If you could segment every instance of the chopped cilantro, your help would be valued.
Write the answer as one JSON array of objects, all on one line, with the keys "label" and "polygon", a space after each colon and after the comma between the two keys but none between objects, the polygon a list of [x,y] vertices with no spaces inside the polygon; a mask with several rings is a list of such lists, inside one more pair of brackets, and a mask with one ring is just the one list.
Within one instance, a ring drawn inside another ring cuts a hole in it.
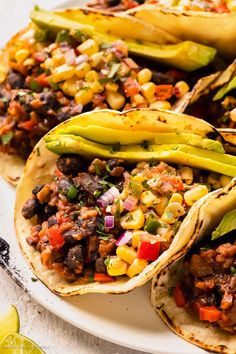
[{"label": "chopped cilantro", "polygon": [[145,180],[142,182],[142,186],[146,189],[150,188],[150,187],[147,182],[149,181]]},{"label": "chopped cilantro", "polygon": [[99,197],[102,193],[102,191],[101,191],[97,189],[98,190],[95,190],[94,194],[95,198],[99,198]]},{"label": "chopped cilantro", "polygon": [[108,256],[104,261],[105,266],[107,267],[109,263],[110,259]]},{"label": "chopped cilantro", "polygon": [[98,206],[95,206],[95,208],[100,216],[101,214],[102,216],[102,213]]},{"label": "chopped cilantro", "polygon": [[235,276],[236,276],[236,268],[232,266],[230,269],[232,274]]},{"label": "chopped cilantro", "polygon": [[112,146],[110,150],[111,153],[119,152],[121,147],[120,144],[121,143],[117,143],[113,145]]},{"label": "chopped cilantro", "polygon": [[99,235],[99,239],[104,240],[108,240],[110,236],[111,235],[102,231],[96,230],[96,231]]},{"label": "chopped cilantro", "polygon": [[93,163],[94,170],[95,168],[95,173],[99,176],[101,176],[101,170],[99,166],[100,165],[94,164]]},{"label": "chopped cilantro", "polygon": [[111,170],[109,165],[107,163],[105,167],[108,173],[111,173]]},{"label": "chopped cilantro", "polygon": [[80,213],[77,211],[76,211],[72,213],[71,216],[73,221],[77,220],[78,217]]},{"label": "chopped cilantro", "polygon": [[9,132],[1,136],[2,143],[3,145],[7,145],[9,143],[13,136],[13,132]]},{"label": "chopped cilantro", "polygon": [[33,79],[30,83],[29,85],[31,90],[36,91],[40,91],[41,87],[41,86],[37,81]]},{"label": "chopped cilantro", "polygon": [[88,40],[88,36],[86,34],[79,30],[77,30],[73,33],[73,37],[77,40],[82,43],[82,42],[86,41],[87,38]]},{"label": "chopped cilantro", "polygon": [[202,251],[206,251],[210,249],[211,247],[208,245],[200,247],[201,252]]}]

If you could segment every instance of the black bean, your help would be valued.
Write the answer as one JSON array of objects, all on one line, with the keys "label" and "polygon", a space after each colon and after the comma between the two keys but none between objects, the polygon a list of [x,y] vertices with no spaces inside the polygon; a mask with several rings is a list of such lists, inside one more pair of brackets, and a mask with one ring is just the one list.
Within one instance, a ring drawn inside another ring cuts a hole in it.
[{"label": "black bean", "polygon": [[49,216],[48,223],[48,228],[50,228],[52,226],[57,224],[57,220],[56,216],[51,216],[50,218]]},{"label": "black bean", "polygon": [[37,212],[39,208],[40,204],[39,203],[36,199],[30,199],[26,201],[22,209],[22,214],[25,219],[29,219],[33,217]]},{"label": "black bean", "polygon": [[70,249],[69,250],[66,256],[65,260],[65,264],[69,269],[73,270],[73,269],[78,267],[79,268],[81,267],[81,263],[83,263],[85,259],[85,255],[84,246],[80,244],[79,244]]},{"label": "black bean", "polygon": [[23,88],[24,86],[24,80],[21,74],[10,71],[7,77],[7,81],[9,85],[10,85],[12,89],[16,89]]},{"label": "black bean", "polygon": [[83,170],[86,165],[85,163],[84,165],[84,161],[79,155],[67,154],[68,155],[64,155],[58,158],[57,162],[57,166],[60,171],[64,174],[67,175],[71,175],[75,176],[77,175],[79,171]]},{"label": "black bean", "polygon": [[121,0],[105,0],[105,3],[107,7],[111,7],[119,5],[121,2]]},{"label": "black bean", "polygon": [[152,81],[156,84],[173,84],[171,85],[175,84],[175,80],[172,76],[158,72],[154,70],[152,72]]},{"label": "black bean", "polygon": [[33,194],[35,195],[43,188],[45,184],[40,184],[36,186],[32,191]]},{"label": "black bean", "polygon": [[47,204],[44,208],[44,213],[49,217],[57,212],[57,208],[56,206],[52,206]]},{"label": "black bean", "polygon": [[100,258],[97,258],[95,262],[95,266],[96,272],[101,273],[107,273],[106,269],[106,265],[104,264],[104,260],[101,256]]},{"label": "black bean", "polygon": [[68,191],[73,185],[73,183],[68,179],[60,179],[58,183],[58,189],[59,193],[61,193],[65,195],[66,195]]},{"label": "black bean", "polygon": [[66,243],[67,244],[72,246],[77,244],[78,242],[78,240],[77,240],[72,236],[78,233],[78,230],[71,229],[67,231],[63,234],[63,237]]}]

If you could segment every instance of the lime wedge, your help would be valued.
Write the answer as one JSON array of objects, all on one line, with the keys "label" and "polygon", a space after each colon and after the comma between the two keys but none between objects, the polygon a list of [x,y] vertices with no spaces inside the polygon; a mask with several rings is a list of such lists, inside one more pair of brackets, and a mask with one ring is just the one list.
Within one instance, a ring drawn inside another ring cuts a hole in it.
[{"label": "lime wedge", "polygon": [[17,333],[8,333],[2,340],[0,344],[0,353],[3,354],[45,354],[45,352],[35,343],[33,341],[22,335]]},{"label": "lime wedge", "polygon": [[20,324],[19,315],[17,310],[15,306],[11,305],[11,306],[9,309],[8,313],[7,313],[0,317],[0,342],[2,339],[9,332],[14,332],[18,333],[19,332]]}]

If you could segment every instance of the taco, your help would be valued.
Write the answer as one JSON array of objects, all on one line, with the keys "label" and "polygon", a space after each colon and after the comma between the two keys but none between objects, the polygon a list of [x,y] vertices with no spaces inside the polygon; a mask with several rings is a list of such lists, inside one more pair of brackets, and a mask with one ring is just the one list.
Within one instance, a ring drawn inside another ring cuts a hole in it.
[{"label": "taco", "polygon": [[235,232],[236,226],[236,181],[234,180],[224,190],[219,192],[215,201],[214,212],[210,215],[210,220],[204,220],[204,206],[200,206],[199,217],[203,217],[203,222],[198,233],[198,243],[194,245],[186,255],[163,271],[161,275],[154,278],[152,284],[151,300],[154,308],[167,325],[178,335],[196,345],[212,352],[231,354],[235,353],[236,347],[236,320],[235,311],[236,307],[235,296],[236,286],[235,282],[236,248]]},{"label": "taco", "polygon": [[209,1],[199,0],[181,1],[149,0],[143,5],[130,9],[127,13],[141,19],[146,20],[149,24],[153,24],[184,40],[191,40],[216,47],[223,57],[234,59],[236,48],[235,44],[236,22],[235,1]]},{"label": "taco", "polygon": [[[84,111],[109,107],[113,109],[123,110],[134,107],[156,107],[169,109],[188,91],[192,88],[200,72],[193,79],[186,71],[170,68],[165,68],[156,71],[153,62],[147,68],[142,59],[132,59],[129,52],[130,42],[120,41],[119,32],[106,33],[107,24],[114,22],[121,35],[123,26],[130,24],[130,32],[134,37],[134,27],[137,32],[137,39],[149,38],[150,33],[162,41],[171,42],[170,37],[157,36],[159,31],[151,26],[146,27],[138,20],[134,20],[124,17],[116,17],[107,22],[110,18],[103,21],[103,32],[99,32],[91,25],[92,21],[96,23],[93,13],[87,16],[87,25],[85,14],[77,9],[76,14],[81,14],[81,22],[64,17],[71,12],[65,11],[60,14],[36,9],[31,13],[32,23],[13,37],[4,49],[1,57],[0,78],[0,163],[0,174],[13,183],[17,183],[21,174],[26,159],[39,139],[52,128],[61,122]],[[142,55],[156,57],[172,65],[181,61],[188,71],[206,65],[214,59],[215,49],[188,42],[178,44],[162,46],[153,43],[143,44],[136,43],[131,45],[135,54],[141,51]],[[199,55],[195,58],[187,49],[193,45]],[[104,15],[99,14],[99,25]]]},{"label": "taco", "polygon": [[[103,110],[91,112],[72,118],[56,127],[38,143],[27,161],[23,176],[18,186],[15,210],[15,228],[22,252],[38,278],[57,294],[65,296],[94,292],[125,293],[146,282],[191,241],[198,221],[199,206],[215,197],[215,190],[227,184],[236,174],[236,157],[225,154],[218,132],[205,122],[192,117],[163,111],[147,110],[135,110],[123,113]],[[206,207],[205,218],[209,214]]]}]

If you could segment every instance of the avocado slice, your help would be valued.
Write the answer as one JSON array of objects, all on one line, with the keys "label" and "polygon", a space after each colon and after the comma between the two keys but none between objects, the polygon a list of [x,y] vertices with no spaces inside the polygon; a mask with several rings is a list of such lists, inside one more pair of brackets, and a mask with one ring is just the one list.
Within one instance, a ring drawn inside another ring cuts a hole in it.
[{"label": "avocado slice", "polygon": [[178,133],[174,132],[164,133],[158,133],[147,131],[128,131],[124,134],[123,130],[112,129],[95,125],[90,125],[86,127],[82,127],[78,125],[76,126],[69,126],[64,129],[59,130],[58,134],[62,135],[66,134],[70,134],[83,137],[84,138],[94,142],[113,145],[118,143],[122,145],[128,145],[141,144],[144,142],[157,145],[166,144],[170,142],[173,144],[185,144],[210,150],[215,151],[221,153],[225,153],[224,149],[222,145],[219,141],[203,138],[199,135],[188,133]]},{"label": "avocado slice", "polygon": [[121,158],[130,162],[147,161],[153,159],[162,160],[167,162],[196,167],[224,174],[232,177],[236,176],[236,157],[230,155],[209,151],[203,149],[182,144],[151,145],[147,146],[133,145],[128,146],[116,145],[107,145],[95,143],[78,136],[68,135],[56,135],[54,141],[49,134],[49,142],[46,142],[46,148],[52,152],[59,155],[70,153],[83,155],[89,158],[99,157],[104,158]]},{"label": "avocado slice", "polygon": [[[177,44],[169,44],[165,45],[142,41],[142,43],[131,39],[126,39],[124,40],[131,54],[149,58],[186,71],[192,71],[207,65],[212,62],[216,54],[216,49],[208,46],[189,41],[182,42]],[[31,12],[31,19],[39,28],[46,29],[52,34],[56,34],[59,30],[68,30],[72,36],[79,32],[96,40],[102,44],[111,44],[121,38],[100,32],[99,32],[95,26],[83,24],[66,18],[52,12],[39,9],[36,9]]]},{"label": "avocado slice", "polygon": [[236,88],[236,76],[232,78],[229,83],[227,83],[222,87],[220,88],[213,98],[213,101],[219,100],[221,99],[228,93]]},{"label": "avocado slice", "polygon": [[217,228],[212,232],[212,240],[214,240],[236,229],[236,209],[232,210],[226,214],[224,216]]}]

